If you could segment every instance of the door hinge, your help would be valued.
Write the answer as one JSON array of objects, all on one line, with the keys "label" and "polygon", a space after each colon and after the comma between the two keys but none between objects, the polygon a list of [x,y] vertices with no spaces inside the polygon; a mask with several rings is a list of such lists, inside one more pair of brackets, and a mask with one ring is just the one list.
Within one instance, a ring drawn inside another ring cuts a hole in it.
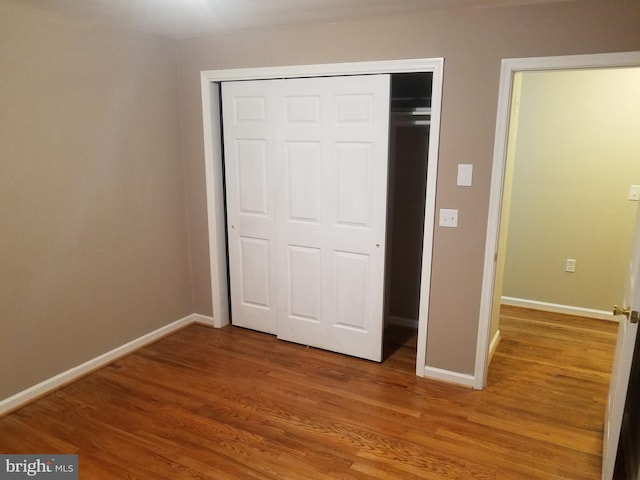
[{"label": "door hinge", "polygon": [[614,316],[620,315],[624,315],[625,317],[630,318],[630,307],[621,307],[617,305],[614,305],[613,310],[613,312],[612,312]]}]

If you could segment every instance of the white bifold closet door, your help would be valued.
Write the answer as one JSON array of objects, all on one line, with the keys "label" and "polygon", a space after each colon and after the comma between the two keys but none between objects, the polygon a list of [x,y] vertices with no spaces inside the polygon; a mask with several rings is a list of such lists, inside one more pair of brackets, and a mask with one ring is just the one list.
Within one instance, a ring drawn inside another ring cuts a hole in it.
[{"label": "white bifold closet door", "polygon": [[222,88],[232,319],[234,324],[277,335],[281,339],[378,361],[382,359],[384,268],[386,226],[390,76],[386,75],[357,76],[267,80],[223,83]]}]

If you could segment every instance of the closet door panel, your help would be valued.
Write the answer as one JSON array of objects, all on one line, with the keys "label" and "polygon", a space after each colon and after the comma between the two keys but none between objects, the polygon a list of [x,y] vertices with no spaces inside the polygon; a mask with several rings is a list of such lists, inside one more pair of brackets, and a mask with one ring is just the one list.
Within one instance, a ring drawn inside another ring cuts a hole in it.
[{"label": "closet door panel", "polygon": [[[278,216],[277,227],[280,237],[277,250],[278,265],[289,265],[280,271],[278,284],[287,286],[278,290],[278,338],[378,361],[382,354],[383,300],[389,110],[389,77],[385,75],[370,76],[288,79],[275,82],[276,113],[275,150],[277,178],[283,180],[276,194],[285,214]],[[301,315],[302,305],[308,313]]]},{"label": "closet door panel", "polygon": [[269,241],[264,239],[259,239],[248,237],[239,237],[240,265],[241,305],[248,305],[255,306],[267,309],[271,308],[270,293],[270,268]]},{"label": "closet door panel", "polygon": [[298,319],[314,323],[320,323],[320,312],[321,258],[320,249],[306,247],[290,246],[288,259],[289,299],[289,315]]},{"label": "closet door panel", "polygon": [[286,186],[288,193],[286,204],[289,222],[301,222],[319,224],[320,220],[321,194],[321,183],[320,179],[321,167],[321,144],[317,141],[309,141],[305,142],[287,142],[285,146],[287,177],[288,182]]},{"label": "closet door panel", "polygon": [[366,333],[368,321],[368,305],[372,303],[369,294],[368,281],[370,266],[370,256],[345,252],[335,252],[335,270],[336,312],[334,326],[338,328],[347,328]]},{"label": "closet door panel", "polygon": [[272,334],[277,332],[276,308],[277,276],[276,252],[277,236],[275,221],[277,208],[274,193],[274,159],[272,114],[273,104],[270,82],[231,82],[222,84],[222,93],[229,257],[231,308],[232,324]]},{"label": "closet door panel", "polygon": [[320,118],[321,104],[321,95],[306,95],[287,95],[284,100],[285,116],[285,120],[287,124],[292,126],[297,125],[301,126],[308,125],[320,125],[321,117]]},{"label": "closet door panel", "polygon": [[[279,338],[321,348],[327,348],[325,329],[322,324],[321,285],[322,254],[321,249],[312,247],[289,245],[286,266],[283,277],[287,283],[280,292],[281,299],[287,303],[279,305],[284,309],[283,316],[279,317]],[[282,331],[286,332],[283,338]]]},{"label": "closet door panel", "polygon": [[235,167],[237,171],[233,172],[237,183],[238,208],[240,216],[253,215],[268,218],[268,182],[267,177],[268,173],[267,142],[263,139],[237,139],[235,147]]},{"label": "closet door panel", "polygon": [[382,353],[383,303],[389,111],[389,75],[370,75],[363,76],[295,79],[223,83],[223,111],[232,320],[234,324],[278,335],[282,339],[379,361]]},{"label": "closet door panel", "polygon": [[336,142],[335,147],[335,152],[337,167],[336,181],[337,191],[337,224],[348,226],[369,227],[370,223],[372,202],[371,203],[372,191],[371,175],[373,157],[372,152],[372,143],[356,143]]}]

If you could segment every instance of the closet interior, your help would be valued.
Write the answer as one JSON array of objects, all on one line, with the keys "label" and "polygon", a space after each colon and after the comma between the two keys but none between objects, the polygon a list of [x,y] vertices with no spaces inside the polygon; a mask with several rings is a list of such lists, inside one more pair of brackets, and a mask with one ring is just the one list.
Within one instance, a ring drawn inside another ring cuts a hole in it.
[{"label": "closet interior", "polygon": [[388,203],[385,295],[385,344],[394,344],[407,339],[394,339],[388,337],[407,336],[414,334],[418,327],[425,203],[431,111],[432,73],[405,73],[391,75],[391,100],[389,148]]}]

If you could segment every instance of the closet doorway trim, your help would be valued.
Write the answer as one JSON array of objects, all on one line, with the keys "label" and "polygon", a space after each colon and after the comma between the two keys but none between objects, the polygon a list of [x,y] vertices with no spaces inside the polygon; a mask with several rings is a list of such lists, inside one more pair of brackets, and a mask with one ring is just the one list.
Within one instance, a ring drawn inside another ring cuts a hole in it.
[{"label": "closet doorway trim", "polygon": [[227,81],[333,76],[431,72],[433,76],[432,93],[432,112],[428,153],[428,161],[421,277],[416,365],[416,376],[425,376],[427,336],[435,212],[435,201],[444,58],[400,60],[253,68],[201,71],[201,78],[205,172],[212,299],[213,326],[219,328],[228,324],[230,319],[228,303],[229,293],[227,269],[222,147],[220,108],[220,83]]}]

